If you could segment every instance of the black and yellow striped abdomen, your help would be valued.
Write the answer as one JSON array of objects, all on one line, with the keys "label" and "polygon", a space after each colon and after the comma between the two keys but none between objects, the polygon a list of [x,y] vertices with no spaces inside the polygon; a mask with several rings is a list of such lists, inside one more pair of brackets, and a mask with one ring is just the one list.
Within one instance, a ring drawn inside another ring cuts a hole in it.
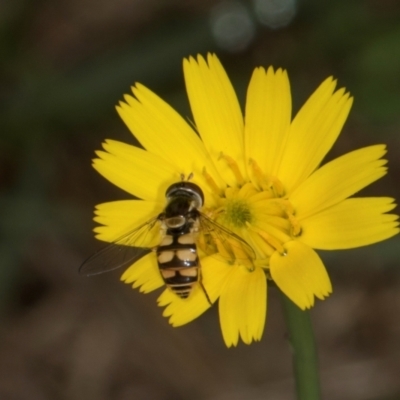
[{"label": "black and yellow striped abdomen", "polygon": [[199,281],[200,273],[200,264],[195,241],[195,237],[193,233],[177,233],[173,234],[166,234],[156,251],[159,269],[165,283],[175,294],[182,298],[187,298],[191,292],[195,284]]}]

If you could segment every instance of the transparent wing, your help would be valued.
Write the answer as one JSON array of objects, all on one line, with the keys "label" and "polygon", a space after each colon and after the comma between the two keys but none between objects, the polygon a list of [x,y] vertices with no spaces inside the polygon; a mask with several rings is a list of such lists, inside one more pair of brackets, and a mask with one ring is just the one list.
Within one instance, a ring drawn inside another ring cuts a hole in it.
[{"label": "transparent wing", "polygon": [[230,261],[234,261],[235,259],[242,260],[252,260],[256,258],[256,255],[252,247],[242,238],[233,232],[214,221],[201,212],[200,214],[199,222],[200,228],[199,226],[198,246],[208,255],[215,255],[216,253]]},{"label": "transparent wing", "polygon": [[113,242],[99,250],[84,261],[79,269],[79,273],[88,276],[96,275],[114,270],[121,267],[130,265],[152,251],[151,242],[154,244],[155,237],[159,238],[159,218],[155,217],[136,228],[126,233]]}]

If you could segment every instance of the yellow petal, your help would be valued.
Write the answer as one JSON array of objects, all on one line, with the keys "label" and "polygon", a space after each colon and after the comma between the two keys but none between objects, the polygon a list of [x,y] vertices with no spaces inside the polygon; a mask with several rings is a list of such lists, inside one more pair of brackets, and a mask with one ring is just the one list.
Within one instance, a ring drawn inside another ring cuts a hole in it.
[{"label": "yellow petal", "polygon": [[258,68],[254,70],[248,89],[246,102],[245,123],[245,142],[246,160],[253,159],[265,174],[276,176],[277,172],[277,168],[280,162],[290,125],[291,119],[291,97],[289,81],[286,71],[279,69],[275,72],[271,66],[267,72],[262,68]]},{"label": "yellow petal", "polygon": [[329,295],[332,291],[330,280],[322,261],[312,248],[302,243],[295,241],[290,241],[284,245],[287,254],[283,255],[276,252],[271,256],[270,263],[270,270],[272,278],[285,295],[295,303],[299,307],[303,310],[314,306],[314,296],[322,300]]},{"label": "yellow petal", "polygon": [[342,128],[350,110],[352,103],[352,98],[341,89],[333,93],[336,85],[332,78],[328,78],[319,87],[307,101],[297,114],[292,123],[279,170],[278,177],[284,184],[287,192],[291,192],[315,170],[336,140]]},{"label": "yellow petal", "polygon": [[267,287],[265,274],[261,268],[256,268],[253,272],[249,272],[246,268],[235,266],[231,271],[224,286],[220,297],[219,304],[220,323],[223,337],[227,347],[236,346],[240,337],[244,343],[249,344],[254,340],[256,341],[260,340],[263,332],[266,317]]},{"label": "yellow petal", "polygon": [[394,199],[382,197],[380,198],[354,198],[348,199],[318,214],[312,216],[301,221],[302,233],[298,239],[314,248],[330,250],[354,248],[367,245],[381,241],[396,235],[399,231],[397,220],[399,216],[392,214],[384,214],[395,208]]},{"label": "yellow petal", "polygon": [[96,206],[94,220],[104,226],[99,226],[94,229],[97,239],[109,242],[113,242],[123,235],[129,232],[143,224],[147,221],[156,216],[163,210],[164,204],[150,201],[134,200],[127,200],[123,201],[117,201],[100,204]]},{"label": "yellow petal", "polygon": [[211,307],[206,298],[202,288],[198,285],[193,290],[188,299],[181,299],[169,289],[166,289],[160,296],[158,300],[159,306],[166,306],[166,307],[162,315],[167,318],[169,318],[169,323],[174,327],[178,327],[186,324],[197,318],[204,313],[207,309]]},{"label": "yellow petal", "polygon": [[185,120],[169,105],[147,88],[140,84],[136,84],[132,89],[135,98],[126,94],[125,102],[120,102],[117,111],[130,130],[146,150],[160,157],[164,162],[173,164],[178,171],[186,176],[194,172],[202,187],[206,182],[202,174],[204,168],[211,174],[218,185],[223,188],[223,182],[209,157],[204,145],[198,136]]},{"label": "yellow petal", "polygon": [[115,141],[111,140],[107,140],[103,145],[105,151],[97,151],[98,158],[93,160],[93,167],[103,176],[115,185],[129,193],[137,197],[147,200],[163,200],[165,191],[170,184],[180,180],[180,176],[181,170],[177,167],[156,155],[139,148]]},{"label": "yellow petal", "polygon": [[296,217],[300,219],[305,218],[342,201],[370,184],[385,175],[387,168],[384,166],[388,161],[380,159],[386,152],[385,145],[375,145],[351,152],[332,161],[326,164],[316,171],[297,188],[290,196],[290,201],[294,205],[296,212]]},{"label": "yellow petal", "polygon": [[[183,325],[193,320],[199,316],[210,307],[205,294],[199,283],[187,299],[181,299],[167,288],[159,298],[158,302],[160,306],[167,306],[163,313],[164,317],[169,317],[169,323],[175,327]],[[214,303],[220,295],[221,288],[225,282],[227,274],[231,271],[231,266],[226,263],[226,261],[220,260],[216,257],[205,257],[201,262],[202,282],[210,299]]]},{"label": "yellow petal", "polygon": [[236,178],[224,159],[221,159],[221,153],[230,157],[236,161],[243,176],[245,172],[245,166],[243,156],[243,118],[236,95],[227,75],[217,57],[209,54],[206,62],[203,57],[198,56],[197,61],[192,57],[185,59],[183,64],[187,91],[196,126],[205,145],[212,159],[226,182],[232,186],[236,186]]},{"label": "yellow petal", "polygon": [[136,262],[125,271],[121,277],[121,280],[128,284],[133,283],[132,288],[139,288],[140,292],[144,293],[148,293],[159,288],[164,285],[164,282],[157,266],[156,257],[153,252],[148,254]]}]

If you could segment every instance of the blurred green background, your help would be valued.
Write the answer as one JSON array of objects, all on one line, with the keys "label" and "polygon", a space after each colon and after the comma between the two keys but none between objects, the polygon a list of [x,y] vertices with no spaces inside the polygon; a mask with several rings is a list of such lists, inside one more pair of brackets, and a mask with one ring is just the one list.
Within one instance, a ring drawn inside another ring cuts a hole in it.
[{"label": "blurred green background", "polygon": [[[5,0],[0,3],[1,70],[0,75],[0,239],[0,399],[64,400],[187,399],[225,400],[294,399],[290,352],[278,294],[270,289],[267,326],[261,342],[248,346],[241,344],[235,349],[226,349],[220,335],[217,306],[190,325],[177,329],[171,328],[155,304],[158,292],[145,296],[119,282],[120,271],[91,279],[80,277],[77,271],[83,259],[101,246],[92,237],[92,213],[94,204],[129,197],[99,176],[89,164],[104,138],[111,138],[134,144],[134,139],[117,115],[114,106],[137,80],[154,90],[185,116],[190,116],[183,80],[182,57],[216,51],[243,100],[253,67],[271,65],[288,69],[296,111],[325,77],[333,75],[355,96],[355,103],[343,132],[329,158],[375,143],[388,143],[389,175],[362,193],[400,198],[400,4],[397,0],[309,1],[281,0],[226,1],[202,0],[40,0]],[[334,284],[334,294],[312,310],[320,353],[321,375],[324,399],[385,400],[400,398],[400,316],[399,237],[361,249],[322,254]]]}]

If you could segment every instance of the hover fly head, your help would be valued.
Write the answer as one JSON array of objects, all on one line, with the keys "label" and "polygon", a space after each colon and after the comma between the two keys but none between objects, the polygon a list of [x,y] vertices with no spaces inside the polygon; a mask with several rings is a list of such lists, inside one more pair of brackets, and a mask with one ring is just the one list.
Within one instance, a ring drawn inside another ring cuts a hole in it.
[{"label": "hover fly head", "polygon": [[202,206],[204,202],[204,195],[200,187],[192,182],[185,181],[181,181],[173,184],[170,186],[168,188],[165,195],[168,201],[175,197],[186,197],[195,202],[195,207],[198,208]]}]

